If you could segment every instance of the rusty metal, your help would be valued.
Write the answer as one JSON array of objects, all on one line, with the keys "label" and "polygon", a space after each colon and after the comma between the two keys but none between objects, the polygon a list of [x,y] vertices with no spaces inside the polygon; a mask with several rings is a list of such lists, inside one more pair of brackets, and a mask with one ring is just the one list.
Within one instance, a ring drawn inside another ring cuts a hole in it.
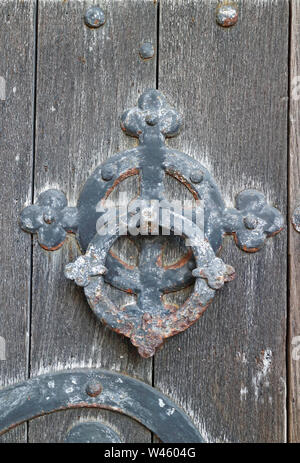
[{"label": "rusty metal", "polygon": [[65,443],[122,443],[120,436],[112,429],[108,426],[98,422],[85,422],[75,425],[68,433],[65,439]]},{"label": "rusty metal", "polygon": [[[95,408],[112,410],[126,415],[136,420],[153,432],[165,443],[189,443],[204,442],[203,438],[184,412],[175,405],[169,398],[150,386],[140,381],[124,375],[102,370],[89,369],[85,370],[64,371],[37,377],[7,388],[0,391],[0,435],[26,421],[40,416],[62,410],[82,408]],[[87,394],[86,385],[92,383],[102,384],[102,393],[94,397]]]},{"label": "rusty metal", "polygon": [[[30,206],[21,213],[21,224],[24,230],[38,233],[39,242],[45,249],[52,250],[61,245],[67,231],[76,232],[77,239],[83,254],[74,262],[66,266],[65,275],[83,287],[90,306],[97,317],[115,331],[128,337],[144,358],[152,356],[165,339],[186,329],[198,319],[212,300],[216,291],[235,277],[234,268],[224,263],[217,254],[221,251],[223,235],[232,234],[237,245],[244,251],[255,252],[262,247],[266,239],[278,233],[283,227],[283,219],[279,211],[267,203],[263,194],[255,190],[246,190],[237,195],[235,208],[227,208],[216,184],[207,169],[196,160],[166,145],[164,139],[177,135],[182,123],[180,115],[167,104],[165,97],[158,90],[147,90],[140,96],[137,107],[125,112],[122,117],[121,127],[128,135],[138,138],[140,144],[131,150],[116,154],[97,168],[87,181],[79,197],[77,208],[67,208],[65,200],[57,201],[57,193],[50,189],[47,196],[39,197],[37,205]],[[109,225],[113,213],[107,206],[108,197],[121,181],[132,175],[138,175],[140,182],[139,195],[126,210],[119,208],[117,212],[117,227],[111,229]],[[184,185],[193,195],[197,205],[189,217],[182,210],[177,211],[164,195],[164,179],[166,175],[171,175]],[[183,236],[191,252],[188,258],[171,267],[164,266],[162,262],[163,245],[162,234]],[[124,231],[134,237],[140,252],[138,266],[128,266],[110,251],[111,247]],[[162,298],[165,293],[187,287],[194,282],[194,291],[180,308],[165,305]],[[136,303],[118,307],[109,298],[107,284],[136,296]],[[159,209],[154,208],[153,201],[159,202]],[[199,216],[203,217],[203,222],[196,221]],[[146,236],[150,230],[155,236]],[[51,210],[45,209],[50,203]]]},{"label": "rusty metal", "polygon": [[230,27],[236,24],[238,19],[238,7],[236,3],[231,1],[226,0],[218,4],[216,12],[216,19],[218,24],[223,27]]},{"label": "rusty metal", "polygon": [[91,397],[96,397],[102,392],[103,388],[100,382],[92,381],[88,383],[86,389],[86,393]]},{"label": "rusty metal", "polygon": [[104,11],[99,7],[97,6],[92,6],[87,9],[87,10],[84,16],[84,20],[86,25],[91,28],[98,28],[104,24],[106,19]]},{"label": "rusty metal", "polygon": [[140,48],[139,52],[142,59],[147,60],[153,58],[155,52],[154,49],[153,44],[150,42],[145,42]]}]

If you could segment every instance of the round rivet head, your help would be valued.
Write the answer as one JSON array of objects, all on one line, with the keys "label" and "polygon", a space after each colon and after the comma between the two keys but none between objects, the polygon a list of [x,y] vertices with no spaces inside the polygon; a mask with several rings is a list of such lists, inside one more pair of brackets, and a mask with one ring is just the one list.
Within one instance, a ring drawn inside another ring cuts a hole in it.
[{"label": "round rivet head", "polygon": [[294,211],[292,218],[292,223],[296,231],[300,232],[300,206],[298,206]]},{"label": "round rivet head", "polygon": [[237,3],[224,1],[217,6],[216,17],[217,22],[220,26],[225,27],[230,27],[236,24],[238,19],[238,8],[236,4]]},{"label": "round rivet head", "polygon": [[108,181],[112,179],[114,175],[114,171],[113,167],[108,165],[108,166],[103,167],[101,174],[103,180]]},{"label": "round rivet head", "polygon": [[97,28],[101,26],[105,23],[105,15],[103,10],[99,7],[95,6],[90,6],[87,10],[85,14],[84,19],[86,25],[91,28]]},{"label": "round rivet head", "polygon": [[91,397],[97,397],[102,391],[102,384],[96,381],[91,381],[86,387],[86,393]]},{"label": "round rivet head", "polygon": [[55,221],[55,217],[53,213],[49,212],[45,212],[43,215],[43,219],[45,223],[50,224],[51,224]]},{"label": "round rivet head", "polygon": [[197,170],[193,171],[192,171],[190,175],[190,180],[194,183],[201,183],[203,179],[203,173],[201,171]]},{"label": "round rivet head", "polygon": [[145,118],[145,122],[150,126],[156,126],[159,121],[159,117],[157,115],[153,114],[148,114]]},{"label": "round rivet head", "polygon": [[254,215],[250,214],[249,214],[245,217],[244,218],[244,223],[247,229],[252,230],[256,228],[258,224],[258,220],[257,219]]},{"label": "round rivet head", "polygon": [[142,59],[146,60],[149,59],[153,58],[154,54],[154,48],[152,43],[150,42],[145,42],[140,48],[139,53]]}]

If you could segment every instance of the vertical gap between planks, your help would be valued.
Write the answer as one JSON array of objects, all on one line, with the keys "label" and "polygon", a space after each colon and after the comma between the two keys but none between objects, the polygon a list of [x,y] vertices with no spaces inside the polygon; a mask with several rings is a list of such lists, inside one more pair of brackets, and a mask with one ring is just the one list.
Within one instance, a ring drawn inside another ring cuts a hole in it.
[{"label": "vertical gap between planks", "polygon": [[[35,165],[36,143],[36,115],[37,107],[36,109],[37,95],[37,68],[38,46],[38,14],[39,0],[36,0],[35,4],[34,21],[34,49],[33,72],[33,90],[32,119],[32,162],[31,193],[31,203],[34,204],[34,197]],[[31,335],[32,313],[32,303],[33,281],[33,235],[31,235],[30,271],[30,280],[28,302],[29,308],[27,324],[28,329],[27,338],[27,379],[29,379],[31,375]],[[25,437],[28,444],[29,440],[29,420],[26,423],[26,433]]]},{"label": "vertical gap between planks", "polygon": [[158,0],[157,3],[156,25],[156,29],[157,33],[156,40],[157,44],[156,45],[156,89],[158,89],[159,85],[159,42],[160,22],[160,0]]},{"label": "vertical gap between planks", "polygon": [[288,77],[288,91],[287,124],[287,212],[286,216],[287,224],[287,301],[286,334],[286,434],[285,438],[286,442],[290,442],[290,416],[291,406],[290,402],[291,398],[291,393],[290,389],[291,385],[291,363],[290,346],[291,336],[290,319],[291,321],[290,312],[291,309],[290,304],[290,280],[291,282],[290,273],[291,269],[290,256],[290,224],[289,220],[290,214],[290,150],[290,138],[291,134],[290,119],[290,114],[291,80],[291,57],[292,37],[292,2],[289,0],[288,5],[289,10],[288,31]]},{"label": "vertical gap between planks", "polygon": [[[156,88],[158,91],[159,85],[159,43],[160,23],[160,0],[157,1],[156,23]],[[155,370],[155,354],[152,359],[152,385],[154,388],[155,384],[155,380],[154,378]]]},{"label": "vertical gap between planks", "polygon": [[[157,0],[156,19],[156,88],[158,91],[159,85],[159,44],[160,24],[160,0]],[[155,387],[155,354],[152,358],[152,387]],[[154,435],[152,431],[151,436],[151,443],[155,442],[154,441]]]}]

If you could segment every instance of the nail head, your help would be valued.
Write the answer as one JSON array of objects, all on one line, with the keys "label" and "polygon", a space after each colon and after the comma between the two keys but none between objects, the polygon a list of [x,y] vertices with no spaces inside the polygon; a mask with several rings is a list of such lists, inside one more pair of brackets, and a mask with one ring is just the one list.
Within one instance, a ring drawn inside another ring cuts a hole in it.
[{"label": "nail head", "polygon": [[196,171],[192,171],[190,175],[190,180],[194,183],[201,183],[203,179],[203,173],[200,171],[194,170]]},{"label": "nail head", "polygon": [[154,52],[154,49],[153,44],[150,42],[145,42],[140,48],[139,52],[142,59],[146,60],[149,59],[153,58],[155,50]]},{"label": "nail head", "polygon": [[101,383],[100,383],[96,381],[93,381],[89,383],[86,388],[86,393],[91,397],[97,397],[102,391],[102,387]]},{"label": "nail head", "polygon": [[235,2],[225,2],[224,3],[220,3],[217,7],[216,15],[216,19],[218,24],[223,27],[230,27],[236,24],[238,19],[238,8]]},{"label": "nail head", "polygon": [[114,175],[114,171],[113,167],[109,166],[104,166],[106,167],[103,167],[101,175],[103,180],[108,181],[112,179]]},{"label": "nail head", "polygon": [[258,222],[257,218],[253,215],[252,214],[248,214],[245,218],[244,216],[244,223],[247,229],[252,230],[253,230],[257,227],[258,223]]},{"label": "nail head", "polygon": [[97,6],[93,6],[88,8],[85,14],[84,19],[86,25],[91,28],[97,28],[101,26],[105,23],[105,16],[104,11],[99,7]]}]

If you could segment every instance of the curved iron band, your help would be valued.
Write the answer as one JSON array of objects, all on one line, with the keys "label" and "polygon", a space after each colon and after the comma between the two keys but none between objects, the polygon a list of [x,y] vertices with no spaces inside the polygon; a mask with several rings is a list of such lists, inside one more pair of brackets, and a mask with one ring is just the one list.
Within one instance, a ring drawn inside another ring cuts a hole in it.
[{"label": "curved iron band", "polygon": [[[206,281],[201,278],[196,278],[193,293],[178,310],[174,313],[157,314],[157,326],[152,329],[150,334],[145,339],[145,331],[136,320],[136,315],[122,314],[108,296],[105,286],[105,280],[103,276],[95,276],[90,278],[90,282],[84,289],[87,298],[90,306],[97,317],[103,323],[107,324],[115,331],[129,337],[133,345],[137,347],[140,354],[145,358],[153,355],[158,347],[162,345],[165,339],[178,333],[186,329],[199,319],[212,300],[215,294],[215,290],[209,287]],[[211,261],[215,258],[215,254],[208,241],[204,240],[203,237],[199,238],[199,229],[195,223],[169,210],[171,219],[176,217],[181,219],[185,223],[183,232],[178,229],[178,234],[182,234],[190,240],[191,246],[196,262],[197,267],[200,268]],[[119,238],[117,227],[114,235],[104,235],[96,234],[90,244],[86,255],[97,255],[98,264],[105,266],[106,261],[106,257],[113,243]],[[166,229],[169,224],[165,225],[160,216],[160,226]],[[174,226],[174,230],[176,233],[176,220],[173,220]],[[146,331],[150,332],[148,327]]]},{"label": "curved iron band", "polygon": [[[141,159],[141,154],[142,146],[116,154],[98,167],[88,179],[82,191],[77,205],[79,212],[79,223],[77,237],[81,248],[84,253],[96,232],[96,224],[97,220],[102,214],[96,210],[97,206],[101,200],[105,200],[113,190],[121,181],[130,176],[137,175],[143,167]],[[225,208],[225,205],[218,188],[210,173],[201,163],[182,152],[164,147],[164,159],[161,168],[170,175],[177,179],[189,189],[195,198],[204,200],[205,206],[205,236],[209,241],[215,253],[219,250],[222,244],[222,239],[224,231],[220,226],[220,219]],[[191,174],[195,170],[203,173],[203,180],[199,183],[193,183],[190,178]],[[113,171],[112,179],[107,181],[102,179],[101,172],[108,167],[112,167]],[[159,189],[163,192],[165,187],[161,184]]]},{"label": "curved iron band", "polygon": [[[198,443],[205,442],[196,428],[183,412],[172,401],[155,389],[140,381],[121,374],[114,373],[103,370],[90,369],[86,370],[71,370],[40,376],[0,391],[0,435],[25,421],[56,411],[77,408],[96,408],[113,410],[124,414],[136,420],[153,432],[165,443]],[[89,383],[94,381],[102,383],[102,392],[96,397],[91,397],[86,393],[86,388]]]},{"label": "curved iron band", "polygon": [[65,439],[65,443],[122,443],[119,435],[112,429],[108,426],[103,424],[96,421],[89,422],[85,422],[77,424],[69,431]]}]

